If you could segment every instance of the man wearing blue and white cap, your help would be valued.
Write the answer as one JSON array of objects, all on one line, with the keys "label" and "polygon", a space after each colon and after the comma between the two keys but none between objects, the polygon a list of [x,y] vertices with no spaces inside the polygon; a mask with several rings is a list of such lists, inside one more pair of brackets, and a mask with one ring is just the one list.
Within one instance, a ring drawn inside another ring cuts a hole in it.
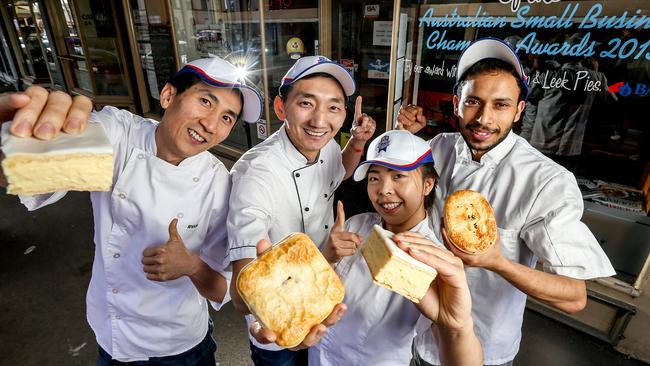
[{"label": "man wearing blue and white cap", "polygon": [[[355,83],[346,69],[322,56],[309,56],[298,59],[282,80],[278,96],[274,101],[275,114],[285,122],[280,129],[263,142],[246,152],[235,164],[231,170],[233,189],[231,193],[228,223],[229,258],[233,263],[233,274],[235,279],[242,267],[256,257],[256,244],[263,238],[275,242],[292,232],[305,232],[319,247],[326,241],[334,221],[332,206],[334,192],[343,180],[351,175],[359,161],[366,142],[374,134],[375,121],[361,112],[361,97],[357,98],[351,138],[343,151],[333,139],[346,118],[346,99],[355,93]],[[305,363],[306,353],[282,349],[273,343],[276,336],[263,329],[251,335],[251,357],[256,365],[296,365]],[[339,304],[324,323],[314,327],[300,348],[312,346],[345,311],[345,307]],[[231,293],[235,307],[246,315],[248,311],[233,285]],[[247,315],[248,326],[256,324],[251,316]]]},{"label": "man wearing blue and white cap", "polygon": [[[482,193],[492,205],[495,213],[499,235],[498,245],[482,255],[468,255],[448,246],[468,267],[466,271],[472,294],[472,312],[476,330],[484,349],[484,363],[488,365],[511,364],[519,349],[522,321],[527,295],[570,314],[579,311],[586,305],[586,279],[609,276],[615,273],[609,261],[591,232],[580,220],[583,212],[582,196],[572,173],[543,155],[522,138],[511,131],[514,123],[520,119],[527,94],[527,79],[516,53],[504,42],[492,37],[473,42],[460,57],[454,98],[454,111],[459,119],[459,133],[440,134],[430,141],[434,157],[446,163],[439,170],[440,178],[436,192],[436,203],[430,214],[432,227],[440,228],[445,198],[456,190],[471,189]],[[417,361],[419,365],[440,364],[440,356],[431,332],[424,330],[416,339]],[[420,107],[408,106],[401,111],[397,124],[411,131],[418,131],[423,120]],[[543,263],[543,271],[534,269],[538,259]]]},{"label": "man wearing blue and white cap", "polygon": [[[86,99],[71,100],[67,94],[54,92],[50,94],[42,88],[30,88],[26,93],[30,98],[30,104],[17,112],[14,118],[12,134],[49,138],[63,129],[70,133],[83,130],[88,120],[101,125],[114,149],[113,184],[109,192],[91,192],[95,229],[95,258],[87,298],[87,317],[99,345],[98,365],[112,365],[116,361],[141,365],[215,365],[215,346],[206,298],[218,309],[228,298],[228,287],[231,275],[226,255],[227,243],[226,222],[230,186],[228,170],[207,150],[225,139],[239,118],[253,123],[260,117],[261,101],[259,94],[238,80],[236,67],[220,58],[198,59],[186,65],[161,89],[160,102],[165,112],[159,123],[113,107],[105,107],[102,111],[90,113],[92,103]],[[20,198],[30,211],[62,199],[66,192]],[[47,136],[43,135],[44,129],[53,133]],[[74,131],[66,130],[76,124]]]}]

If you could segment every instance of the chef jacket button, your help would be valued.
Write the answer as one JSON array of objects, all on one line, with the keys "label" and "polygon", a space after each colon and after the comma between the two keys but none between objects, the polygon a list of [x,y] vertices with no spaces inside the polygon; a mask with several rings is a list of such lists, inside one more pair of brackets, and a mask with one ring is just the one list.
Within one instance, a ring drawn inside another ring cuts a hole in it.
[{"label": "chef jacket button", "polygon": [[300,173],[296,173],[295,176],[296,177],[300,177]]},{"label": "chef jacket button", "polygon": [[181,217],[182,219],[184,215],[182,212],[177,214],[177,218],[181,219]]},{"label": "chef jacket button", "polygon": [[328,194],[324,194],[324,197],[327,198],[328,196]]},{"label": "chef jacket button", "polygon": [[138,153],[137,158],[141,160],[144,159],[144,154],[139,154]]},{"label": "chef jacket button", "polygon": [[327,225],[325,225],[325,229],[328,229],[330,227]]},{"label": "chef jacket button", "polygon": [[305,211],[309,212],[307,211],[309,211],[309,207],[305,207]]},{"label": "chef jacket button", "polygon": [[116,253],[113,255],[113,259],[114,258],[116,259],[120,257],[120,253]]},{"label": "chef jacket button", "polygon": [[194,177],[193,180],[194,182],[198,182],[199,181],[199,177]]},{"label": "chef jacket button", "polygon": [[124,193],[119,193],[118,196],[119,198],[124,199],[126,198],[126,194]]},{"label": "chef jacket button", "polygon": [[120,291],[118,289],[114,288],[113,287],[112,292],[114,294],[116,294]]},{"label": "chef jacket button", "polygon": [[115,319],[118,320],[122,319],[121,318],[121,316],[119,315],[115,315]]},{"label": "chef jacket button", "polygon": [[322,164],[325,162],[321,159],[320,162]]}]

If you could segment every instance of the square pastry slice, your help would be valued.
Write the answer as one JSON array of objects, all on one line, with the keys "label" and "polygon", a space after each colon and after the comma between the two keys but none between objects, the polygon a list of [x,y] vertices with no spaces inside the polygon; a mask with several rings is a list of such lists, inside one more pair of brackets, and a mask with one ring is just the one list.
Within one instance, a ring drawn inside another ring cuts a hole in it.
[{"label": "square pastry slice", "polygon": [[10,123],[4,123],[2,127],[1,140],[2,148],[5,158],[2,162],[2,167],[8,182],[7,193],[31,195],[67,190],[86,191],[108,191],[112,185],[113,165],[113,149],[101,125],[94,123],[89,123],[86,130],[82,133],[77,135],[72,135],[62,132],[54,139],[47,141],[34,138],[22,138],[11,135],[9,131]]},{"label": "square pastry slice", "polygon": [[438,274],[436,270],[415,259],[398,247],[392,240],[393,233],[382,228],[378,225],[374,225],[373,229],[361,248],[361,252],[373,277],[373,282],[381,286],[398,293],[417,303],[426,293],[429,286]]},{"label": "square pastry slice", "polygon": [[237,280],[237,289],[253,315],[266,327],[272,330],[277,336],[276,342],[279,346],[288,348],[296,346],[301,343],[313,327],[323,321],[331,312],[337,303],[342,303],[344,296],[344,285],[332,268],[309,237],[302,233],[293,233],[283,239],[242,269]]}]

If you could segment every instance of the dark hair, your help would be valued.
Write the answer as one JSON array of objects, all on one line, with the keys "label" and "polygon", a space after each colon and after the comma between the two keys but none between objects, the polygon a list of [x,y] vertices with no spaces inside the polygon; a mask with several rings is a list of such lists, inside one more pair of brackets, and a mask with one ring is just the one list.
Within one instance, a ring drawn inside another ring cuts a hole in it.
[{"label": "dark hair", "polygon": [[[181,94],[195,85],[204,81],[198,76],[192,73],[183,73],[179,75],[175,75],[167,82],[174,87],[176,91],[176,96]],[[240,98],[240,102],[242,106],[242,110],[237,117],[237,122],[239,121],[243,113],[244,100],[243,95],[240,90],[236,88],[232,88],[231,90],[237,94]],[[160,116],[162,117],[164,115],[165,109],[161,108]]]},{"label": "dark hair", "polygon": [[434,178],[434,184],[431,191],[424,198],[424,206],[425,210],[429,210],[433,206],[435,199],[435,195],[434,191],[438,182],[439,176],[435,168],[433,163],[426,163],[421,166],[422,168],[422,172],[423,180],[429,178]]},{"label": "dark hair", "polygon": [[347,101],[347,96],[343,87],[337,79],[331,75],[327,73],[319,72],[302,77],[298,80],[297,80],[290,84],[283,86],[279,88],[279,95],[282,101],[286,103],[286,99],[294,85],[296,81],[302,80],[306,80],[317,77],[323,77],[331,79],[335,81],[340,88],[342,92],[344,97],[344,101]]},{"label": "dark hair", "polygon": [[458,82],[455,87],[456,94],[460,99],[462,88],[467,79],[472,76],[499,71],[503,71],[512,74],[516,81],[519,88],[518,102],[526,99],[527,89],[518,73],[513,65],[502,60],[492,58],[489,58],[478,61],[473,65],[460,77]]},{"label": "dark hair", "polygon": [[192,73],[185,72],[179,75],[174,75],[168,83],[172,85],[176,90],[176,94],[180,95],[185,91],[195,85],[202,82],[202,79],[198,76]]}]

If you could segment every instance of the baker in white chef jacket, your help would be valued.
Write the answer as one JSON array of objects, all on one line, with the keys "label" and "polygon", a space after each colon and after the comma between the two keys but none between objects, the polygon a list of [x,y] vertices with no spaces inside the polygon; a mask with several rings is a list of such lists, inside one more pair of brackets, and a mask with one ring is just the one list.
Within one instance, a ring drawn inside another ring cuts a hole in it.
[{"label": "baker in white chef jacket", "polygon": [[[93,103],[85,97],[70,98],[67,94],[34,87],[27,90],[29,102],[15,114],[11,128],[14,135],[49,139],[63,130],[69,133],[81,132],[88,121],[102,125],[114,150],[113,184],[109,192],[91,192],[95,231],[95,257],[87,298],[87,317],[99,345],[98,365],[112,365],[115,360],[123,362],[142,361],[141,365],[157,364],[214,365],[216,344],[213,338],[206,298],[218,309],[228,299],[229,263],[226,259],[226,221],[230,188],[229,175],[225,166],[207,150],[225,139],[239,119],[250,122],[258,121],[261,110],[261,99],[258,93],[238,79],[236,67],[217,57],[196,60],[184,66],[160,92],[160,103],[165,112],[160,123],[110,106],[89,115]],[[66,192],[19,198],[30,211],[58,201]],[[24,95],[16,95],[11,99],[21,104],[26,101]]]},{"label": "baker in white chef jacket", "polygon": [[[262,238],[275,242],[292,232],[305,232],[319,247],[326,241],[333,224],[333,195],[340,182],[350,176],[361,158],[365,144],[375,131],[375,120],[361,112],[361,97],[356,100],[352,135],[343,152],[333,138],[341,128],[346,116],[346,99],[355,92],[355,83],[346,69],[322,56],[308,56],[298,60],[282,79],[279,94],[274,101],[275,114],[285,122],[278,131],[243,155],[231,169],[233,189],[231,193],[228,219],[229,257],[233,264],[234,279],[242,267],[256,257],[256,245]],[[306,363],[306,352],[297,353],[291,350],[282,349],[273,343],[274,336],[264,330],[251,336],[251,356],[256,365],[293,365]],[[340,317],[346,309],[340,304],[324,323],[314,328],[299,348],[315,344],[332,320]],[[230,290],[234,305],[247,314],[248,310],[233,285]],[[247,323],[252,325],[252,317],[247,315]]]}]

